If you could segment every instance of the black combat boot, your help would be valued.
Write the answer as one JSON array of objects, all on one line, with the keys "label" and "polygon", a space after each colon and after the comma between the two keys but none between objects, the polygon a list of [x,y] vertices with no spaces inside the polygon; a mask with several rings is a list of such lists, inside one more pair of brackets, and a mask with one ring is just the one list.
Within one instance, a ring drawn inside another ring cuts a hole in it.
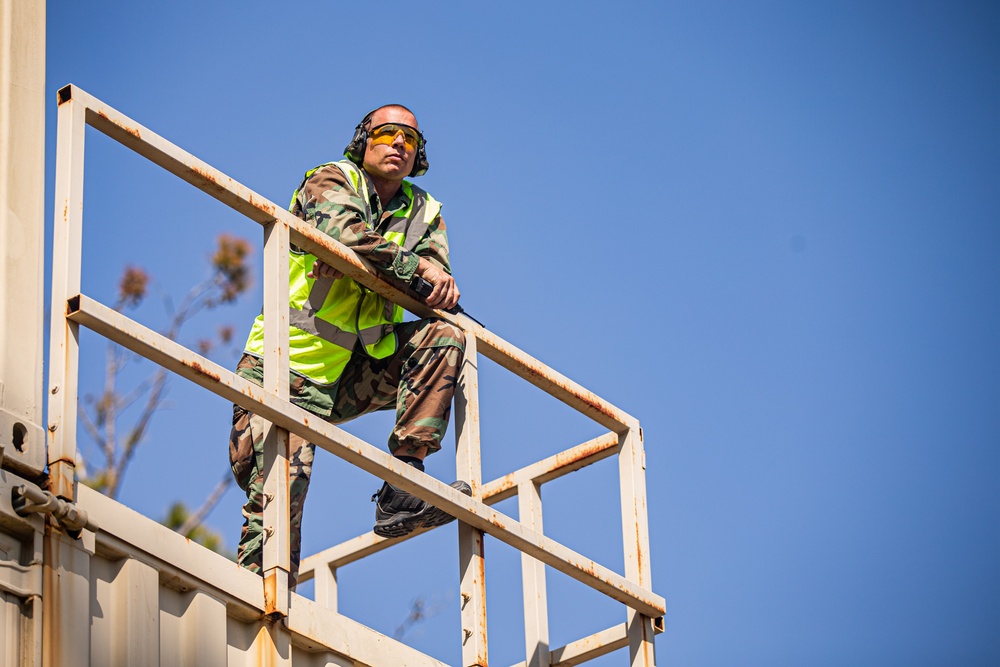
[{"label": "black combat boot", "polygon": [[[384,482],[378,492],[372,496],[372,501],[376,502],[376,507],[374,532],[383,537],[401,537],[419,528],[428,528],[443,525],[453,521],[454,517],[440,509],[436,508],[413,495]],[[463,481],[457,481],[449,485],[466,495],[471,495],[471,486]]]}]

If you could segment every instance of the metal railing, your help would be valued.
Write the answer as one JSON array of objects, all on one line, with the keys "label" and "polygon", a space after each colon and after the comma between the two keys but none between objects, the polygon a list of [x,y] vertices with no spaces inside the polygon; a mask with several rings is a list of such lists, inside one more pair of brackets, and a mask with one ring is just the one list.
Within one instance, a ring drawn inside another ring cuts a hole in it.
[{"label": "metal railing", "polygon": [[[298,634],[323,643],[315,630],[318,616],[336,613],[336,572],[339,567],[401,542],[366,534],[303,559],[299,581],[315,579],[316,604],[289,592],[288,467],[288,432],[292,433],[458,517],[461,578],[463,666],[488,665],[483,540],[486,533],[522,551],[527,666],[574,665],[628,645],[631,665],[654,666],[654,632],[661,631],[665,600],[651,590],[643,440],[637,420],[463,316],[433,311],[384,279],[347,247],[76,87],[67,86],[59,91],[48,420],[50,488],[58,497],[74,502],[74,464],[76,457],[78,327],[82,325],[228,400],[261,415],[273,424],[265,443],[265,541],[263,559],[263,592],[257,601],[247,595],[241,578],[239,599],[271,621],[269,661],[276,665],[290,661],[292,636]],[[265,378],[260,387],[81,293],[84,137],[88,125],[198,188],[262,226],[264,241]],[[417,315],[439,317],[465,330],[467,342],[455,403],[457,474],[472,485],[471,498],[397,460],[384,451],[288,402],[288,300],[287,259],[291,242]],[[607,428],[605,435],[484,484],[480,464],[478,355],[485,356]],[[613,455],[618,457],[625,569],[624,577],[553,540],[542,532],[541,484]],[[549,565],[627,606],[626,623],[550,651],[544,569]],[[490,505],[517,495],[520,522],[493,509]],[[307,623],[296,606],[310,610]],[[80,504],[95,496],[81,491]],[[188,562],[197,557],[186,551]]]}]

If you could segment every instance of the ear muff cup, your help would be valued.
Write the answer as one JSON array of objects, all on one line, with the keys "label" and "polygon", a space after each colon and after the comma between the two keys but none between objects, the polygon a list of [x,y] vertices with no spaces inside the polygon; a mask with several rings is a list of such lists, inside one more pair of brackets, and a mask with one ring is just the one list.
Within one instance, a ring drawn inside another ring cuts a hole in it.
[{"label": "ear muff cup", "polygon": [[368,136],[367,126],[370,122],[372,116],[374,112],[374,110],[366,115],[356,127],[354,134],[351,140],[344,150],[344,156],[359,166],[362,166],[367,144]]},{"label": "ear muff cup", "polygon": [[[368,113],[356,127],[353,137],[344,150],[344,156],[358,166],[362,166],[369,136],[368,129],[372,116],[377,109]],[[429,167],[426,151],[426,140],[422,140],[418,147],[415,161],[409,176],[415,177],[425,174]]]}]

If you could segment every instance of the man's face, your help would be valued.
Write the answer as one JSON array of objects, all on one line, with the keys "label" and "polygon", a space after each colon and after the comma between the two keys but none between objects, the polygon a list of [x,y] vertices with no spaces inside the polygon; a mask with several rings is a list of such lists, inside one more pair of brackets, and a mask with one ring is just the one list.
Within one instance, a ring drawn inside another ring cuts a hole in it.
[{"label": "man's face", "polygon": [[389,143],[373,142],[371,136],[372,130],[386,123],[394,123],[418,129],[416,118],[410,113],[400,108],[390,107],[376,111],[372,117],[369,129],[369,136],[363,161],[363,167],[370,175],[392,181],[399,181],[411,173],[417,154],[417,147],[408,148],[406,138],[399,132]]}]

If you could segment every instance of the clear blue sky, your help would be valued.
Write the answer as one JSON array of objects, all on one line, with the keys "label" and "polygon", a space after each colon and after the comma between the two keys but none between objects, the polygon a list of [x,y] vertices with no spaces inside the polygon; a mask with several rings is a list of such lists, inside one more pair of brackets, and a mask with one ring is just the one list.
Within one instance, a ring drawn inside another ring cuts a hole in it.
[{"label": "clear blue sky", "polygon": [[[306,169],[339,156],[360,116],[378,104],[399,100],[415,110],[427,137],[431,169],[420,183],[443,202],[463,305],[497,333],[640,419],[646,434],[653,582],[668,603],[667,630],[656,644],[663,665],[1000,665],[1000,203],[1000,8],[987,2],[261,3],[48,1],[49,208],[57,87],[72,82],[282,206]],[[108,299],[125,263],[148,267],[162,292],[177,295],[204,274],[204,259],[219,231],[234,231],[260,242],[254,225],[91,130],[87,150],[85,292]],[[460,663],[456,532],[453,526],[343,570],[341,611],[391,635],[418,596],[430,602],[432,617],[408,630],[405,641],[451,664]],[[197,504],[225,471],[229,408],[178,382],[125,483],[123,500],[156,519],[174,498]],[[601,429],[490,364],[482,371],[484,474],[488,480],[596,435]],[[547,533],[620,571],[620,524],[614,463],[607,462],[545,489]],[[318,462],[306,512],[304,548],[309,554],[369,529],[377,480],[325,454]],[[490,538],[487,545],[491,661],[500,666],[523,660],[518,553]],[[558,573],[549,576],[553,647],[623,621],[623,609]],[[240,493],[232,490],[208,521],[234,545],[238,536]],[[256,292],[236,307],[205,320],[233,322],[242,337],[259,305],[259,254]],[[350,428],[376,445],[384,443],[389,422],[379,415]],[[94,337],[84,337],[84,369],[96,389],[102,347]],[[429,473],[451,480],[455,467],[447,449],[430,461]],[[163,310],[151,303],[138,317],[155,327]],[[621,652],[591,664],[625,665]]]}]

